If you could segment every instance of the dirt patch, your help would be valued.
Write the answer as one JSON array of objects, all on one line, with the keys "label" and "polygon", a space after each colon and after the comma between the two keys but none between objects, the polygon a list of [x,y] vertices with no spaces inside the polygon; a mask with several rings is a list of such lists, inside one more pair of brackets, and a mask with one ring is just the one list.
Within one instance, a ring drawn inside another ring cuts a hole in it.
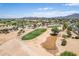
[{"label": "dirt patch", "polygon": [[56,46],[56,44],[57,36],[49,36],[46,41],[41,44],[46,50],[54,55],[58,52],[58,50]]},{"label": "dirt patch", "polygon": [[0,45],[4,44],[6,41],[11,40],[11,39],[16,37],[17,32],[11,32],[7,34],[1,34],[0,32]]}]

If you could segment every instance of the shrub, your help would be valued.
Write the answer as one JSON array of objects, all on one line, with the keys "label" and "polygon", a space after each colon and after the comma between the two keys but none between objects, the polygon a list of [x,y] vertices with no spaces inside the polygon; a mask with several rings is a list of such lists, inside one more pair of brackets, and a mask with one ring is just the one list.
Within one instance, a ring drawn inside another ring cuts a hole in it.
[{"label": "shrub", "polygon": [[67,30],[68,37],[72,37],[70,36],[72,35],[70,30]]},{"label": "shrub", "polygon": [[22,29],[16,34],[19,36],[23,33],[26,32]]},{"label": "shrub", "polygon": [[72,27],[71,26],[67,28],[67,30],[72,31]]},{"label": "shrub", "polygon": [[75,39],[75,37],[72,37],[72,39]]},{"label": "shrub", "polygon": [[68,35],[64,35],[61,37],[65,38],[68,38]]},{"label": "shrub", "polygon": [[63,38],[61,45],[64,46],[67,44],[67,41],[64,39]]},{"label": "shrub", "polygon": [[76,36],[75,39],[79,39],[79,36]]},{"label": "shrub", "polygon": [[63,30],[65,30],[68,26],[67,22],[66,24],[65,22],[63,25]]},{"label": "shrub", "polygon": [[66,51],[62,53],[61,52],[60,56],[75,56],[77,55],[71,52]]}]

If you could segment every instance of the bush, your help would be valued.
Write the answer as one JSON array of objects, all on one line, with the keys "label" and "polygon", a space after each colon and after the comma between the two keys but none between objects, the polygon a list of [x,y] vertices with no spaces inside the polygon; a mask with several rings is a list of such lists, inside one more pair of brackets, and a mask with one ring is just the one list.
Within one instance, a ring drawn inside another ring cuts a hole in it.
[{"label": "bush", "polygon": [[77,55],[71,52],[66,51],[62,53],[61,52],[60,56],[75,56]]},{"label": "bush", "polygon": [[75,39],[75,37],[72,37],[72,39]]},{"label": "bush", "polygon": [[64,46],[67,44],[67,41],[64,39],[63,38],[61,45]]},{"label": "bush", "polygon": [[79,39],[79,36],[76,36],[75,39]]}]

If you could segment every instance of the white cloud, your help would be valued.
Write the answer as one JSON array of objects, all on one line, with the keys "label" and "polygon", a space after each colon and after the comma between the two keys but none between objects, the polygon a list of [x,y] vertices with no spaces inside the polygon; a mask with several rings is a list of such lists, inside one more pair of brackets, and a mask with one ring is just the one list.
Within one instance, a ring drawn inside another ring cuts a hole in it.
[{"label": "white cloud", "polygon": [[47,11],[49,12],[45,11],[47,12],[34,12],[29,16],[36,17],[56,17],[61,16],[65,16],[75,13],[79,13],[79,11]]},{"label": "white cloud", "polygon": [[65,4],[65,6],[79,6],[79,3],[67,3],[69,4]]},{"label": "white cloud", "polygon": [[54,8],[47,7],[43,7],[45,8],[39,8],[36,10],[43,11],[48,10],[52,10]]}]

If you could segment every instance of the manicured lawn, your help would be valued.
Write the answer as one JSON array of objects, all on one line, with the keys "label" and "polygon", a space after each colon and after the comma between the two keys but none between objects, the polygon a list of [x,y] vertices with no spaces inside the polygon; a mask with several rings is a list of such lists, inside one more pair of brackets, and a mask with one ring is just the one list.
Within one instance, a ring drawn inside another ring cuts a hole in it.
[{"label": "manicured lawn", "polygon": [[40,28],[41,29],[37,29],[27,34],[22,37],[22,40],[30,40],[38,36],[44,32],[46,31],[46,29]]}]

